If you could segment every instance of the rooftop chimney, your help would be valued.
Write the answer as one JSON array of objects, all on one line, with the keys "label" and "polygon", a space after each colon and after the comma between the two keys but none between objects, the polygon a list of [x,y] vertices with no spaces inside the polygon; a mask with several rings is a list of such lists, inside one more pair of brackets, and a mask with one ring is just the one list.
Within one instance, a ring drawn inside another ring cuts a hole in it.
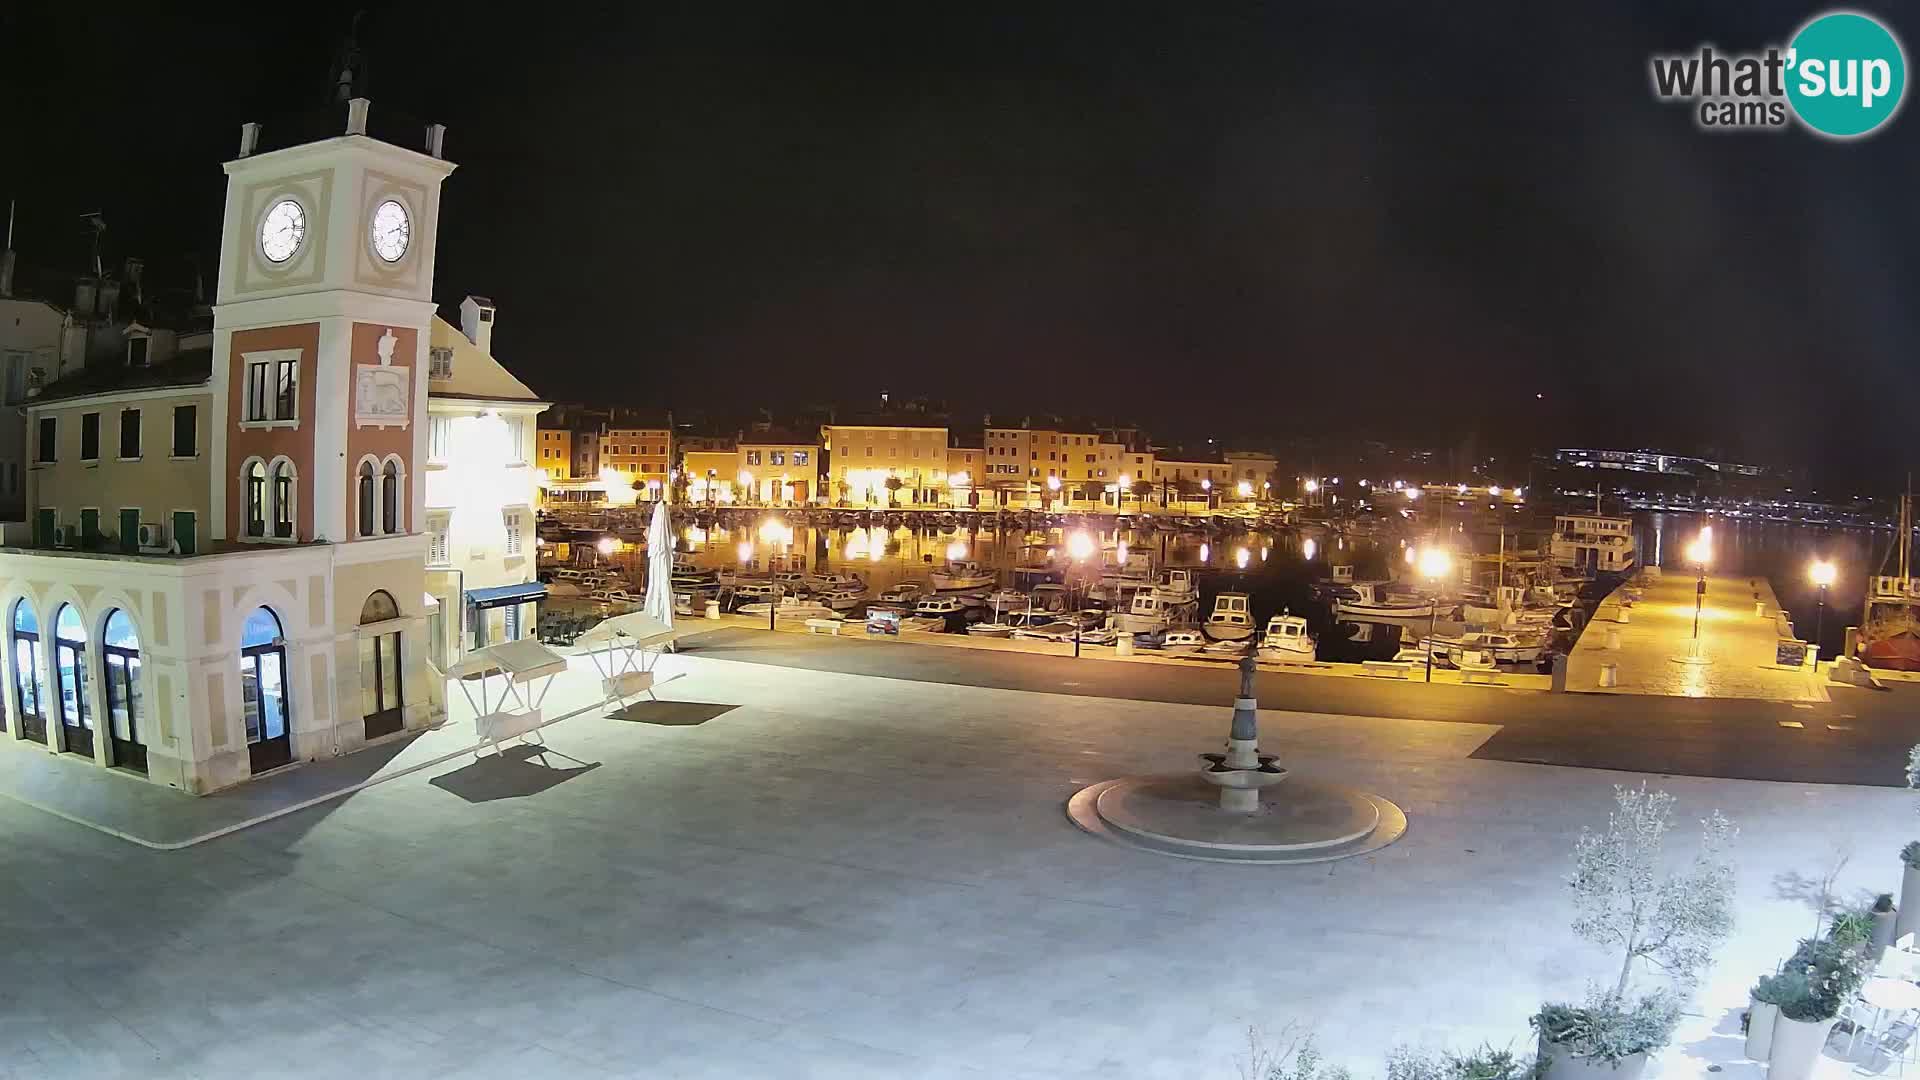
[{"label": "rooftop chimney", "polygon": [[468,295],[463,301],[460,308],[462,331],[469,341],[491,357],[491,338],[496,308],[489,298]]},{"label": "rooftop chimney", "polygon": [[367,130],[367,117],[370,104],[370,100],[364,97],[353,97],[348,102],[348,113],[346,133],[365,135]]},{"label": "rooftop chimney", "polygon": [[261,128],[260,124],[256,122],[243,123],[238,157],[243,158],[250,156],[256,148]]}]

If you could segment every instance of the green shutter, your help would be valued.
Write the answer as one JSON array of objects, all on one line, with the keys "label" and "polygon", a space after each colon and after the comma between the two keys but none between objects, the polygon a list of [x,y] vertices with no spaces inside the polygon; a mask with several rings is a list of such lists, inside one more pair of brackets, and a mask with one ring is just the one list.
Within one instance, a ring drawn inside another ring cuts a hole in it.
[{"label": "green shutter", "polygon": [[138,536],[140,509],[124,509],[119,510],[119,543],[121,551],[130,553],[138,551]]},{"label": "green shutter", "polygon": [[195,515],[192,511],[175,511],[172,517],[172,539],[180,554],[186,555],[196,554]]},{"label": "green shutter", "polygon": [[37,547],[52,547],[54,530],[56,523],[56,510],[49,508],[43,508],[36,511],[34,531],[34,542]]},{"label": "green shutter", "polygon": [[97,509],[83,509],[80,513],[79,525],[80,543],[82,547],[90,548],[96,544],[100,537],[99,526],[99,513]]}]

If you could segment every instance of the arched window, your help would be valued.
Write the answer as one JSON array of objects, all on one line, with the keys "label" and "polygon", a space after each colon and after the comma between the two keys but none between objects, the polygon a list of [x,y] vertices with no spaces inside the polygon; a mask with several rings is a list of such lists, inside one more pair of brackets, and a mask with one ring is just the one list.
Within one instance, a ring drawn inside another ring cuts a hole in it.
[{"label": "arched window", "polygon": [[294,539],[295,491],[296,473],[292,462],[283,459],[275,463],[272,474],[273,502],[273,536],[280,539]]},{"label": "arched window", "polygon": [[377,480],[375,466],[371,460],[363,460],[358,469],[357,490],[358,524],[360,537],[370,537],[375,535],[376,489]]},{"label": "arched window", "polygon": [[267,494],[265,465],[256,459],[248,462],[244,472],[246,513],[245,525],[246,535],[252,537],[264,537],[266,533],[266,506]]},{"label": "arched window", "polygon": [[290,713],[286,689],[286,658],[281,623],[270,609],[261,606],[250,613],[243,627],[240,667],[247,738],[252,772],[259,773],[291,762]]},{"label": "arched window", "polygon": [[18,722],[22,736],[44,744],[46,740],[43,683],[38,662],[39,642],[37,619],[31,604],[24,598],[15,604],[11,624],[12,649]]},{"label": "arched window", "polygon": [[[403,717],[403,705],[400,654],[401,635],[399,630],[363,630],[359,642],[363,712],[366,738],[371,739],[401,730]],[[377,589],[365,600],[359,621],[363,628],[387,623],[400,617],[398,606],[390,594]]]},{"label": "arched window", "polygon": [[54,670],[59,701],[58,710],[65,750],[88,758],[94,755],[92,720],[85,700],[86,631],[79,613],[70,603],[58,608],[55,619]]},{"label": "arched window", "polygon": [[124,610],[114,609],[105,620],[101,647],[104,679],[104,696],[110,719],[111,764],[143,772],[147,772],[146,749],[137,733],[141,718],[141,659],[139,642],[131,620]]},{"label": "arched window", "polygon": [[389,458],[385,464],[382,473],[382,531],[389,536],[403,531],[401,510],[402,496],[399,464],[396,459]]}]

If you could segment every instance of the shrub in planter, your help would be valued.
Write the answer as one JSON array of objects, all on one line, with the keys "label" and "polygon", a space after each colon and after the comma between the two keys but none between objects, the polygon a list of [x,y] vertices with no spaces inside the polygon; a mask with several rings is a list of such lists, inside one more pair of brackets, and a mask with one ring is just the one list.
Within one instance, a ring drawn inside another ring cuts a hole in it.
[{"label": "shrub in planter", "polygon": [[1897,936],[1896,929],[1897,911],[1894,906],[1892,894],[1883,893],[1876,897],[1868,912],[1873,922],[1873,932],[1870,940],[1876,963],[1880,954],[1889,947]]},{"label": "shrub in planter", "polygon": [[1750,991],[1751,1005],[1746,1025],[1745,1054],[1750,1060],[1765,1061],[1769,1059],[1772,1036],[1779,1013],[1779,1003],[1788,991],[1777,976],[1763,976]]},{"label": "shrub in planter", "polygon": [[1782,1017],[1805,1022],[1835,1019],[1841,1008],[1858,990],[1870,969],[1870,958],[1864,942],[1851,936],[1840,938],[1830,933],[1826,938],[1804,939],[1772,982]]},{"label": "shrub in planter", "polygon": [[1541,1074],[1541,1066],[1528,1056],[1516,1055],[1509,1050],[1496,1050],[1485,1044],[1478,1050],[1465,1055],[1399,1046],[1388,1054],[1386,1080],[1536,1080]]},{"label": "shrub in planter", "polygon": [[1542,1058],[1546,1058],[1549,1047],[1557,1047],[1565,1056],[1611,1067],[1625,1074],[1636,1074],[1644,1064],[1645,1056],[1667,1043],[1679,1021],[1679,1005],[1671,994],[1656,991],[1631,1002],[1618,993],[1594,989],[1583,1004],[1549,1003],[1529,1020],[1542,1039]]},{"label": "shrub in planter", "polygon": [[1896,917],[1895,937],[1920,929],[1920,841],[1913,841],[1904,846],[1899,854],[1904,866],[1899,911]]}]

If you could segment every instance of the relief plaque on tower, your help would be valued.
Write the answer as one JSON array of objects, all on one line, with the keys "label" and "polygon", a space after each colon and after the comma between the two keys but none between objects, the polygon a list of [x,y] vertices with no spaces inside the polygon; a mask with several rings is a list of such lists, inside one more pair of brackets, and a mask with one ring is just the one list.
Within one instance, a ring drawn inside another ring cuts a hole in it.
[{"label": "relief plaque on tower", "polygon": [[389,327],[379,340],[377,347],[379,364],[356,364],[354,412],[356,427],[408,427],[412,386],[410,365],[393,365],[392,356],[398,340]]}]

